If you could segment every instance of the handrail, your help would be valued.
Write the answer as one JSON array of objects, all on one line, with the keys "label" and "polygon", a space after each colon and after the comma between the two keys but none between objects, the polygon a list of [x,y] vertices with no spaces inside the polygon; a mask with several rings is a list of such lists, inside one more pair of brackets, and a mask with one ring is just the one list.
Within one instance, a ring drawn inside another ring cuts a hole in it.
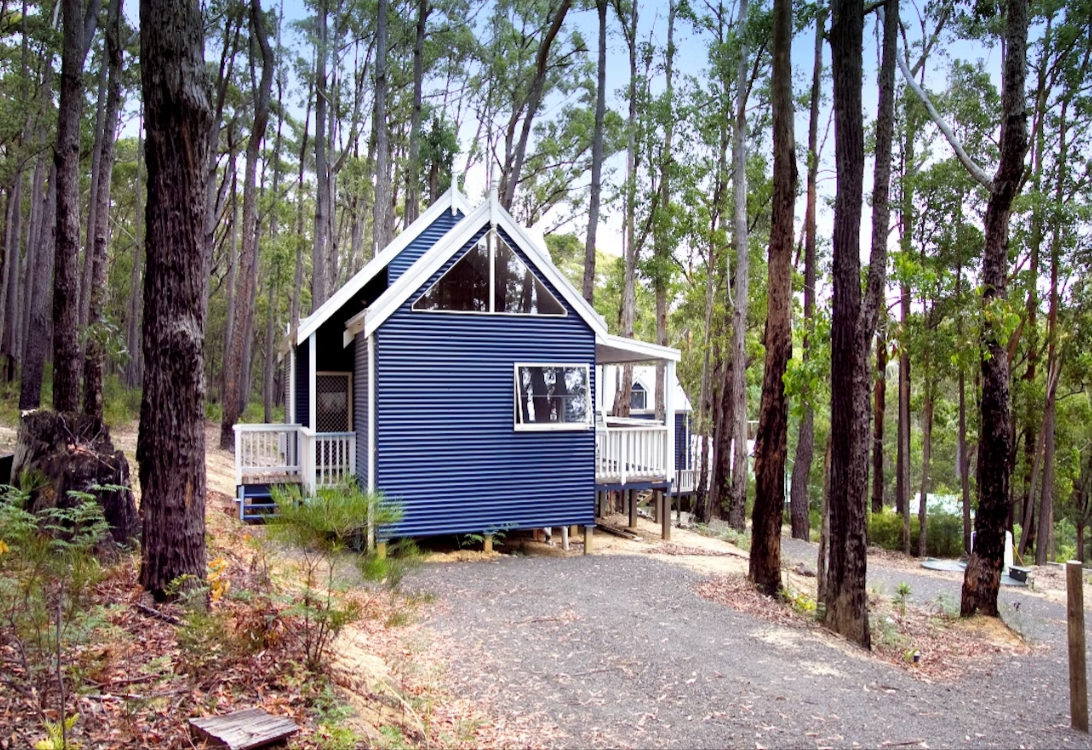
[{"label": "handrail", "polygon": [[239,423],[232,426],[235,433],[246,432],[273,432],[295,430],[302,426],[293,424],[259,423]]}]

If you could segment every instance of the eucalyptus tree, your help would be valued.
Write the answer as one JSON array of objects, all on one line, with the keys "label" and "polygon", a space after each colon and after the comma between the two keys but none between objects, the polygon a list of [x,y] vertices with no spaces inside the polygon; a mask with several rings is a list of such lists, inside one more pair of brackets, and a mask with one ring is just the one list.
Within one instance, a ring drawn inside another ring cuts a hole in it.
[{"label": "eucalyptus tree", "polygon": [[79,320],[78,259],[80,239],[79,180],[80,126],[84,97],[83,65],[98,22],[98,14],[92,7],[84,8],[80,0],[62,0],[62,21],[63,37],[61,75],[55,155],[57,199],[53,302],[53,406],[59,412],[74,412],[78,409],[81,368],[78,324]]},{"label": "eucalyptus tree", "polygon": [[85,359],[83,370],[84,382],[83,412],[101,420],[103,415],[103,372],[105,363],[107,330],[103,324],[103,308],[107,285],[107,251],[110,193],[115,157],[116,133],[122,101],[122,0],[111,0],[107,15],[105,34],[106,101],[101,124],[97,133],[99,169],[91,178],[96,181],[94,210],[89,212],[87,234],[94,239],[89,245],[91,251],[85,263],[91,268],[88,302]]},{"label": "eucalyptus tree", "polygon": [[749,284],[749,232],[747,210],[747,104],[750,92],[749,69],[750,64],[748,39],[749,11],[748,0],[739,0],[736,27],[737,50],[734,113],[732,139],[732,178],[733,212],[732,232],[735,255],[732,319],[732,340],[724,389],[731,403],[732,416],[730,432],[734,447],[732,459],[732,479],[727,500],[727,518],[729,525],[739,531],[745,530],[748,452],[748,420],[746,372],[747,356],[745,343],[750,291]]},{"label": "eucalyptus tree", "polygon": [[1028,6],[1026,0],[1006,0],[1004,5],[1001,133],[998,166],[992,178],[968,155],[915,80],[904,60],[899,59],[901,73],[952,147],[961,164],[990,193],[984,223],[985,233],[981,280],[983,314],[981,371],[982,385],[980,411],[981,429],[979,452],[979,505],[975,520],[976,540],[965,574],[961,603],[961,615],[985,614],[998,617],[997,599],[1004,551],[1006,526],[1011,512],[1011,453],[1012,439],[1009,354],[1004,337],[1004,312],[1008,275],[1007,239],[1013,202],[1021,190],[1028,139],[1025,83],[1028,28]]},{"label": "eucalyptus tree", "polygon": [[[236,333],[225,356],[220,447],[226,450],[234,446],[234,426],[247,400],[248,373],[244,367],[244,349],[251,336],[246,335],[248,324],[254,314],[253,303],[257,278],[258,256],[258,207],[257,164],[268,123],[275,62],[266,19],[259,0],[251,0],[248,14],[251,38],[251,77],[254,84],[252,94],[254,105],[253,120],[247,145],[244,172],[242,238],[242,253],[240,258],[233,327]],[[257,66],[253,49],[259,49],[261,70],[260,81],[255,78],[254,71]]]},{"label": "eucalyptus tree", "polygon": [[376,31],[376,55],[373,127],[376,134],[376,192],[373,210],[373,229],[377,253],[389,244],[393,236],[393,209],[391,191],[390,160],[390,144],[387,117],[388,67],[388,0],[378,0]]},{"label": "eucalyptus tree", "polygon": [[829,513],[829,570],[825,583],[825,625],[866,649],[871,646],[865,586],[866,557],[864,493],[867,469],[862,459],[861,408],[857,394],[864,359],[858,341],[861,306],[859,239],[863,192],[864,132],[862,117],[863,45],[864,8],[861,0],[836,0],[832,5],[831,47],[832,53],[835,150],[837,177],[833,240],[833,297],[831,395],[831,449]]},{"label": "eucalyptus tree", "polygon": [[774,0],[773,21],[771,96],[773,111],[774,190],[769,248],[767,292],[767,317],[764,342],[766,351],[761,404],[755,450],[756,495],[753,513],[752,545],[749,568],[749,578],[769,595],[781,589],[780,545],[785,486],[785,464],[787,455],[788,408],[786,399],[784,378],[792,350],[791,321],[792,259],[797,172],[793,123],[792,71],[790,58],[792,38],[792,0]]},{"label": "eucalyptus tree", "polygon": [[145,372],[137,450],[142,497],[141,585],[159,598],[167,596],[171,584],[181,578],[200,583],[206,575],[205,533],[204,338],[206,277],[204,259],[206,153],[211,116],[204,76],[202,15],[197,1],[140,0],[140,58],[147,141],[148,192],[146,220],[148,238],[143,333]]},{"label": "eucalyptus tree", "polygon": [[603,139],[606,108],[607,24],[608,0],[596,0],[596,5],[598,20],[598,50],[595,117],[593,139],[590,195],[589,200],[588,226],[586,235],[584,273],[582,283],[582,294],[589,303],[594,300],[596,244],[602,189]]},{"label": "eucalyptus tree", "polygon": [[[827,14],[826,7],[820,3],[814,11],[815,35],[808,124],[806,202],[804,222],[803,285],[803,364],[805,370],[812,359],[817,275],[817,190],[819,157],[818,136],[825,29]],[[791,525],[793,538],[808,540],[810,536],[809,502],[807,489],[814,455],[814,390],[809,382],[800,391],[802,408],[790,487]]]}]

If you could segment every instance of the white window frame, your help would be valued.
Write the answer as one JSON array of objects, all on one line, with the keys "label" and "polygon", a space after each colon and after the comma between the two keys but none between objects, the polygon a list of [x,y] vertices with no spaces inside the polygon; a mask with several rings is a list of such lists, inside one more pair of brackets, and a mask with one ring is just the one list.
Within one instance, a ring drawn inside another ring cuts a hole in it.
[{"label": "white window frame", "polygon": [[[590,365],[585,363],[543,362],[515,362],[513,366],[513,385],[514,389],[513,420],[514,430],[518,432],[582,431],[586,431],[592,429],[594,425],[594,407],[591,396],[592,383]],[[519,371],[520,367],[559,368],[584,369],[586,377],[586,384],[588,391],[585,395],[587,401],[586,416],[585,422],[543,423],[522,423],[522,410],[520,406],[520,384]]]},{"label": "white window frame", "polygon": [[[418,294],[410,306],[411,312],[431,314],[510,317],[526,319],[531,318],[568,318],[568,310],[563,300],[548,287],[544,279],[540,278],[534,266],[520,258],[521,262],[531,271],[534,278],[562,309],[562,314],[495,312],[495,291],[496,279],[495,258],[497,241],[504,241],[515,254],[516,250],[514,243],[509,243],[501,237],[496,230],[490,230],[464,251],[457,255],[433,284],[429,285],[422,293]],[[423,296],[429,292],[444,279],[448,272],[483,240],[486,240],[489,268],[488,311],[462,310],[432,310],[418,309],[416,306]]]},{"label": "white window frame", "polygon": [[[636,383],[631,388],[631,402],[630,409],[635,412],[642,413],[650,411],[648,405],[648,392],[644,387]],[[636,407],[632,406],[632,395],[639,392],[643,397],[644,406]]]}]

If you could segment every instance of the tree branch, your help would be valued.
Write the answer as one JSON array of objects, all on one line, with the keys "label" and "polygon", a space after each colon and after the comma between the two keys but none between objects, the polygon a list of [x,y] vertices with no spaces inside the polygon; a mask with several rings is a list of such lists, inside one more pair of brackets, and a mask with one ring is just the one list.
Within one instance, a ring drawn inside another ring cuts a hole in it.
[{"label": "tree branch", "polygon": [[[994,192],[994,186],[992,178],[967,153],[953,132],[947,125],[911,72],[903,56],[897,55],[897,63],[903,77],[907,84],[923,104],[934,123],[943,134],[953,149],[959,161],[976,181],[990,192]],[[882,8],[877,10],[882,21],[884,12]]]}]

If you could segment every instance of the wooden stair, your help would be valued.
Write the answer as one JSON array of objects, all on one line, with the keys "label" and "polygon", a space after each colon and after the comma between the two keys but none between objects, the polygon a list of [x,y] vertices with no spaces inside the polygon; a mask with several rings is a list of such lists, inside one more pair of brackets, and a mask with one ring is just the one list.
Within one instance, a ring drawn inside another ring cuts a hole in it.
[{"label": "wooden stair", "polygon": [[276,513],[277,506],[272,497],[272,490],[275,485],[269,484],[244,484],[238,486],[235,501],[238,507],[240,520],[247,523],[258,523],[263,522]]}]

